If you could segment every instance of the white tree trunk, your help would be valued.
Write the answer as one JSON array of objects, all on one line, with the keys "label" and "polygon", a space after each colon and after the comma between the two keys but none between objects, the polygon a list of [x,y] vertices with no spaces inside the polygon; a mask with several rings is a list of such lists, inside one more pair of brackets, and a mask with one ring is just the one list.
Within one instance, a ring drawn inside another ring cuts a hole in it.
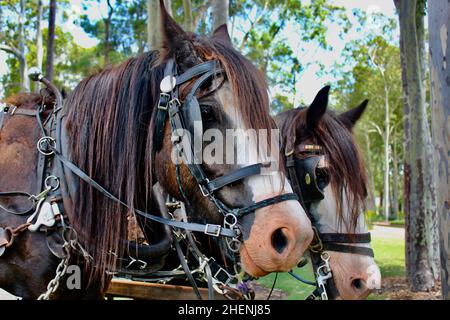
[{"label": "white tree trunk", "polygon": [[30,85],[29,79],[27,75],[28,71],[27,63],[26,59],[25,46],[24,24],[25,18],[25,0],[20,0],[20,6],[18,24],[18,47],[20,54],[19,63],[21,83],[21,89],[24,91],[29,91]]},{"label": "white tree trunk", "polygon": [[[43,7],[42,0],[37,0],[37,6],[38,4],[37,13],[36,34],[36,67],[40,69],[42,72],[43,56],[43,52],[42,31],[42,21]],[[40,82],[35,82],[35,92],[39,92],[40,88]]]},{"label": "white tree trunk", "polygon": [[450,26],[450,3],[447,1],[430,1],[428,15],[429,29],[431,96],[433,139],[435,159],[435,173],[437,190],[437,208],[440,224],[440,249],[441,283],[442,293],[443,299],[450,300],[450,40],[449,36]]},{"label": "white tree trunk", "polygon": [[[147,0],[147,10],[148,14],[147,27],[148,45],[150,50],[157,49],[161,44],[161,38],[160,13],[159,0]],[[170,15],[172,15],[171,0],[164,0],[165,5],[166,9]]]},{"label": "white tree trunk", "polygon": [[213,22],[213,30],[224,24],[227,24],[229,15],[229,0],[215,0],[212,2]]},{"label": "white tree trunk", "polygon": [[423,62],[425,58],[422,48],[423,34],[424,30],[422,8],[418,8],[418,0],[406,1],[394,0],[399,15],[400,27],[400,40],[402,75],[404,98],[404,150],[404,177],[405,181],[404,194],[404,202],[406,233],[406,264],[408,280],[413,291],[427,291],[435,286],[435,280],[439,273],[439,265],[436,264],[439,245],[437,238],[436,211],[434,178],[434,169],[431,161],[433,154],[431,146],[431,138],[427,118],[425,98],[425,89],[423,81]]},{"label": "white tree trunk", "polygon": [[[389,91],[385,82],[385,123],[384,160],[384,166],[385,164],[384,173],[384,211],[386,222],[390,221],[389,220],[390,204],[389,180],[390,176],[390,151],[389,153],[390,145],[390,119],[389,96]],[[384,79],[384,73],[382,73],[383,77]]]}]

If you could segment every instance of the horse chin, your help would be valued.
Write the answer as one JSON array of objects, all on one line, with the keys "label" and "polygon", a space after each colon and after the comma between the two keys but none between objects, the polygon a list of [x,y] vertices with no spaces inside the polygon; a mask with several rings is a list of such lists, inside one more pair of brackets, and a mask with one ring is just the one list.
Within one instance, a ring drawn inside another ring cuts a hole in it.
[{"label": "horse chin", "polygon": [[240,252],[240,256],[241,264],[245,272],[251,276],[256,277],[261,277],[266,275],[270,273],[270,272],[264,270],[255,263],[250,256],[245,246],[242,246]]}]

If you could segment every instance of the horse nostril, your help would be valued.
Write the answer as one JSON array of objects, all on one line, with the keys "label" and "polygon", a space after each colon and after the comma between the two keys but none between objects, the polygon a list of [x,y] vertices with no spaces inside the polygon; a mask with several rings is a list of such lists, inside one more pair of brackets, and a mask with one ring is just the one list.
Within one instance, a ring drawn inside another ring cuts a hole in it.
[{"label": "horse nostril", "polygon": [[287,246],[288,244],[288,240],[285,234],[283,233],[282,228],[278,228],[280,229],[275,230],[273,234],[271,239],[272,245],[277,252],[281,254]]},{"label": "horse nostril", "polygon": [[360,290],[365,288],[365,285],[363,280],[361,279],[353,279],[351,283],[352,287],[356,289],[356,290]]}]

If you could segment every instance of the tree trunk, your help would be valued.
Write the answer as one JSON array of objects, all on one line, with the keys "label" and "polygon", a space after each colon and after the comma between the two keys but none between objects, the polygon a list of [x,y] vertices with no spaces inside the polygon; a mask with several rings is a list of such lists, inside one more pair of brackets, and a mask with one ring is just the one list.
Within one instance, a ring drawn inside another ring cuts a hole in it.
[{"label": "tree trunk", "polygon": [[184,18],[184,27],[186,31],[188,31],[193,32],[195,27],[194,28],[193,22],[192,9],[192,5],[191,0],[183,0]]},{"label": "tree trunk", "polygon": [[384,214],[387,223],[389,221],[390,205],[390,201],[389,197],[390,193],[389,183],[390,173],[390,151],[389,153],[390,145],[390,123],[389,119],[390,115],[389,100],[389,92],[384,74],[384,72],[381,72],[385,82],[384,86],[385,96],[385,126],[384,149],[384,207]]},{"label": "tree trunk", "polygon": [[450,3],[447,1],[430,1],[428,10],[430,61],[431,97],[432,119],[434,152],[435,156],[435,168],[437,204],[437,211],[439,216],[440,226],[440,250],[441,284],[443,299],[450,300],[450,158],[450,64],[450,43],[449,39],[450,21]]},{"label": "tree trunk", "polygon": [[367,130],[364,130],[364,134],[366,146],[366,157],[367,171],[369,180],[368,193],[368,197],[366,203],[367,209],[376,213],[377,213],[377,211],[375,199],[375,191],[374,174],[372,165],[371,160],[371,152],[370,154],[371,146],[369,136]]},{"label": "tree trunk", "polygon": [[[158,48],[161,44],[161,36],[160,15],[159,0],[147,0],[147,8],[148,14],[147,27],[148,45],[150,50]],[[172,15],[171,0],[164,0],[165,6],[168,13]]]},{"label": "tree trunk", "polygon": [[392,154],[393,166],[392,197],[391,208],[391,219],[396,220],[398,217],[399,204],[398,199],[398,159],[395,142],[393,148],[393,150]]},{"label": "tree trunk", "polygon": [[425,100],[425,89],[423,81],[423,69],[421,62],[425,60],[425,56],[420,56],[423,52],[422,46],[419,42],[423,40],[424,27],[420,19],[424,19],[422,11],[423,1],[414,0],[408,1],[394,0],[399,17],[400,27],[400,42],[404,104],[404,202],[406,233],[406,265],[408,280],[413,291],[427,291],[435,286],[435,279],[438,275],[438,265],[436,265],[436,256],[435,235],[437,231],[435,223],[436,218],[435,191],[433,180],[434,170],[429,159],[432,159],[431,140],[427,118]]},{"label": "tree trunk", "polygon": [[114,9],[110,2],[110,0],[107,1],[108,9],[108,14],[107,18],[104,19],[105,29],[104,51],[104,66],[107,67],[110,63],[109,54],[111,50],[110,43],[110,31],[112,16],[114,12]]},{"label": "tree trunk", "polygon": [[56,15],[57,5],[56,0],[50,0],[49,16],[48,25],[47,51],[46,64],[46,77],[49,81],[53,81],[54,73],[54,57],[55,45],[54,43],[55,39]]},{"label": "tree trunk", "polygon": [[214,0],[212,3],[213,25],[213,30],[224,24],[227,24],[228,20],[229,12],[229,0]]},{"label": "tree trunk", "polygon": [[[42,0],[38,0],[37,3],[38,6],[37,11],[36,35],[36,67],[40,70],[42,70],[43,56],[42,30],[42,23],[43,7]],[[35,82],[35,92],[39,93],[40,87],[40,82]]]},{"label": "tree trunk", "polygon": [[20,53],[19,61],[19,65],[21,82],[21,90],[25,91],[29,91],[30,85],[29,79],[27,73],[28,71],[26,58],[25,47],[24,23],[25,19],[25,0],[20,0],[20,7],[18,23],[18,49]]}]

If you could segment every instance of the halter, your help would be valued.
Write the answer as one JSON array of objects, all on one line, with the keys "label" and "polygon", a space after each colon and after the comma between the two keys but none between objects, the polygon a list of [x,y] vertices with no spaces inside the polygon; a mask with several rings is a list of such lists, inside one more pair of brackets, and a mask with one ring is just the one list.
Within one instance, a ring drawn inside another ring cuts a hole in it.
[{"label": "halter", "polygon": [[316,277],[316,290],[306,299],[314,299],[319,296],[324,300],[328,300],[327,288],[331,297],[337,298],[339,294],[333,279],[327,251],[331,251],[362,255],[365,256],[374,257],[373,249],[369,248],[350,244],[355,244],[370,243],[371,240],[370,233],[357,234],[343,233],[320,233],[318,222],[313,213],[315,208],[312,204],[317,203],[324,199],[324,189],[329,182],[321,183],[317,177],[317,170],[321,165],[325,167],[323,149],[320,145],[304,144],[300,144],[296,150],[292,150],[285,153],[286,159],[286,166],[293,190],[299,197],[299,201],[307,214],[313,226],[314,236],[313,240],[309,248],[311,258]]}]

